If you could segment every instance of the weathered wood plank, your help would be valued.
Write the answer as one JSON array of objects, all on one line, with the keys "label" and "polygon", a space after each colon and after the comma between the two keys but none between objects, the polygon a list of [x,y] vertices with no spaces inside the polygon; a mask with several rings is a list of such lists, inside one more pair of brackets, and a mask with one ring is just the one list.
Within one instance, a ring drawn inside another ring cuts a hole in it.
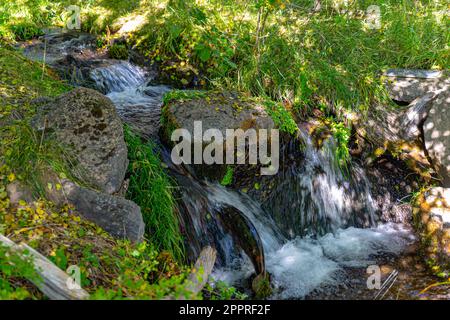
[{"label": "weathered wood plank", "polygon": [[191,291],[192,293],[197,294],[201,291],[206,284],[210,275],[211,274],[216,260],[217,252],[213,247],[207,246],[201,252],[195,264],[192,272],[188,277],[187,282],[188,280],[187,290]]},{"label": "weathered wood plank", "polygon": [[37,251],[25,244],[17,244],[8,238],[0,234],[0,243],[1,243],[9,247],[14,251],[18,253],[25,251],[29,252],[33,259],[33,263],[36,271],[43,280],[36,283],[34,283],[47,297],[53,300],[83,300],[89,298],[89,294],[81,288],[69,288],[69,283],[73,283],[72,278],[70,277],[63,271],[56,266],[49,260]]},{"label": "weathered wood plank", "polygon": [[[217,252],[214,248],[208,246],[203,248],[199,256],[194,265],[193,269],[186,280],[186,290],[194,295],[199,294],[206,284],[210,275],[211,274],[216,260]],[[176,300],[174,299],[182,300],[186,298],[180,297],[166,296],[163,300]]]},{"label": "weathered wood plank", "polygon": [[390,69],[385,72],[385,76],[390,77],[412,78],[429,79],[433,79],[440,78],[444,76],[444,72],[443,71],[435,70],[431,70],[409,69]]}]

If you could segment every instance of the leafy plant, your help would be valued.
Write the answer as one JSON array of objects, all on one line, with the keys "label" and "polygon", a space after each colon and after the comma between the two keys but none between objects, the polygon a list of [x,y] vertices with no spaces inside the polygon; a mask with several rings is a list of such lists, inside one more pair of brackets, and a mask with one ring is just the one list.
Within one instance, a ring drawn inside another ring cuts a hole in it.
[{"label": "leafy plant", "polygon": [[278,127],[280,131],[286,132],[292,135],[298,131],[298,127],[290,112],[281,105],[282,104],[267,100],[264,102],[265,108],[267,112],[274,122],[277,127]]},{"label": "leafy plant", "polygon": [[11,26],[10,28],[12,32],[15,36],[16,40],[21,41],[29,40],[43,34],[42,30],[35,25],[30,23],[19,23],[21,24],[16,24]]},{"label": "leafy plant", "polygon": [[32,262],[32,258],[25,251],[20,254],[0,244],[0,300],[20,300],[32,298],[34,297],[32,292],[23,284],[30,280],[39,283],[41,279],[35,270]]},{"label": "leafy plant", "polygon": [[227,186],[231,184],[233,180],[233,177],[234,171],[233,167],[229,166],[227,166],[227,169],[225,174],[220,183],[221,183],[222,186]]}]

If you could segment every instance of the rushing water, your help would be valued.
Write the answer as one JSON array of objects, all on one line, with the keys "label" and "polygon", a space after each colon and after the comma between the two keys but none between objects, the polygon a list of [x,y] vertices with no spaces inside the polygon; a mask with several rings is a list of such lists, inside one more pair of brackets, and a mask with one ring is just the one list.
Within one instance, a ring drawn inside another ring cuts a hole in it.
[{"label": "rushing water", "polygon": [[[261,206],[247,195],[206,181],[197,181],[185,170],[172,165],[167,155],[165,160],[174,172],[181,190],[180,217],[190,245],[191,256],[195,257],[204,245],[214,243],[219,253],[219,257],[213,277],[239,286],[254,273],[255,261],[251,261],[248,249],[231,235],[238,231],[224,221],[223,208],[233,208],[233,212],[243,216],[237,220],[255,240],[254,246],[259,248],[265,257],[265,268],[271,275],[275,287],[274,298],[302,298],[313,292],[345,281],[345,269],[350,268],[364,268],[377,262],[377,257],[384,254],[399,254],[413,239],[410,232],[398,225],[391,224],[377,225],[369,185],[362,169],[354,163],[348,175],[344,175],[336,166],[333,139],[328,139],[321,150],[316,150],[307,134],[303,133],[305,162],[302,167],[294,170],[285,185],[278,187],[297,190],[289,193],[293,205],[284,212],[288,220],[292,215],[299,219],[299,227],[283,230]],[[162,96],[169,88],[162,86],[150,86],[146,84],[146,74],[142,69],[127,62],[123,62],[94,70],[90,73],[101,90],[108,92],[108,96],[116,104],[119,114],[147,136],[156,136],[159,126],[160,107]],[[354,226],[365,226],[364,230]]]}]

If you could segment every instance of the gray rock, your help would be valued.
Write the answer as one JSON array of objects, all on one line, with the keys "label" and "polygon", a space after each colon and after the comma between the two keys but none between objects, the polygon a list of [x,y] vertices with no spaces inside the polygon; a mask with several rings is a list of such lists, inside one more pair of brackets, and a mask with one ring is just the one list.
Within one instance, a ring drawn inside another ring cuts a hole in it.
[{"label": "gray rock", "polygon": [[79,88],[60,96],[40,109],[37,116],[32,121],[34,126],[39,130],[54,131],[58,142],[72,148],[78,160],[77,168],[73,173],[80,179],[108,194],[112,194],[119,191],[123,182],[128,164],[127,149],[124,139],[122,123],[111,101],[105,96],[94,90],[83,88]]},{"label": "gray rock", "polygon": [[450,89],[450,80],[448,75],[446,72],[438,71],[418,70],[396,69],[391,69],[384,74],[387,78],[386,85],[391,98],[397,101],[409,103],[429,92],[445,89]]},{"label": "gray rock", "polygon": [[[224,147],[223,154],[226,154],[225,143],[232,140],[227,140],[226,129],[241,129],[245,131],[248,129],[265,129],[270,130],[276,127],[272,119],[267,113],[264,106],[260,103],[246,99],[235,93],[225,92],[210,92],[207,97],[199,97],[192,99],[184,99],[171,102],[162,107],[162,128],[163,140],[168,143],[173,145],[171,139],[171,135],[174,129],[183,128],[189,132],[193,143],[197,137],[194,134],[194,122],[201,121],[201,124],[203,133],[210,129],[214,129],[220,131],[224,140]],[[225,164],[216,164],[212,165],[202,164],[191,165],[198,176],[212,180],[220,180],[224,175],[226,168]],[[194,153],[193,151],[191,163],[194,163]],[[203,148],[209,144],[204,142]],[[237,152],[237,148],[235,144],[235,155]]]},{"label": "gray rock", "polygon": [[24,202],[31,203],[33,200],[33,198],[31,190],[22,184],[18,181],[14,181],[8,185],[6,189],[10,202],[13,206],[18,205],[21,200],[26,201]]},{"label": "gray rock", "polygon": [[113,236],[117,238],[127,239],[134,242],[139,242],[143,240],[145,226],[139,206],[133,202],[120,197],[105,194],[79,186],[68,180],[64,180],[61,184],[61,189],[52,188],[51,190],[46,190],[48,198],[58,206],[68,203],[72,205],[81,216],[101,227]]},{"label": "gray rock", "polygon": [[188,100],[175,101],[164,108],[167,118],[171,123],[168,125],[173,125],[177,127],[186,129],[193,135],[194,121],[202,121],[202,126],[203,132],[209,129],[217,129],[221,131],[224,138],[226,134],[226,129],[236,129],[240,128],[244,129],[251,128],[270,129],[274,128],[274,124],[272,120],[266,112],[264,106],[258,103],[246,101],[236,94],[223,92],[225,93],[214,93],[208,94],[208,98],[203,98]]},{"label": "gray rock", "polygon": [[446,187],[450,187],[450,91],[447,90],[440,93],[434,101],[423,126],[425,147],[430,158],[438,173],[443,178],[443,185]]}]

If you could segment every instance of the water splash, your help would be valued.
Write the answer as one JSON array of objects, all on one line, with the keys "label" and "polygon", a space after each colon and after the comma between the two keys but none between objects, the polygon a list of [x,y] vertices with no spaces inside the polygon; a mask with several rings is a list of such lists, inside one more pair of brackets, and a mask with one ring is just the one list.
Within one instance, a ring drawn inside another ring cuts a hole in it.
[{"label": "water splash", "polygon": [[[330,233],[318,238],[306,237],[298,237],[289,241],[280,239],[279,235],[274,236],[276,231],[269,225],[262,223],[260,217],[264,213],[251,211],[257,205],[253,205],[243,212],[253,221],[263,241],[266,260],[266,269],[272,276],[272,282],[276,289],[272,298],[288,299],[297,298],[303,298],[313,291],[324,287],[337,286],[345,280],[345,269],[351,267],[365,268],[370,265],[376,264],[377,258],[386,253],[398,254],[409,244],[415,240],[409,230],[403,228],[399,225],[389,224],[373,228],[361,229],[352,227],[345,229],[337,229],[334,234]],[[213,274],[214,279],[224,281],[232,285],[242,286],[242,281],[253,275],[253,266],[245,256],[223,267],[216,269]],[[236,203],[236,196],[231,196],[227,201],[243,207],[244,203]]]}]

